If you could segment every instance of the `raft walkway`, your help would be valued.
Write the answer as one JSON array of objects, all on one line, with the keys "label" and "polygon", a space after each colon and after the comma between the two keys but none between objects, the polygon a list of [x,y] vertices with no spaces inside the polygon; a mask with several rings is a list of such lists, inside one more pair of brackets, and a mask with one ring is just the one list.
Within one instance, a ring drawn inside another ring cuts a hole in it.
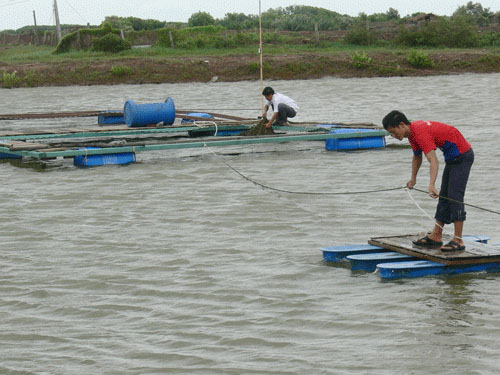
[{"label": "raft walkway", "polygon": [[[218,117],[211,120],[186,115],[191,111],[177,111],[177,118],[193,121],[176,125],[153,125],[145,127],[129,127],[125,125],[101,125],[93,127],[78,127],[29,131],[0,131],[0,155],[4,158],[29,158],[41,160],[52,159],[60,157],[67,158],[79,156],[102,155],[191,148],[306,141],[316,141],[347,138],[352,139],[371,137],[384,137],[387,133],[377,125],[365,123],[346,124],[338,123],[294,123],[287,126],[272,126],[277,134],[262,136],[243,136],[237,135],[255,125],[259,120],[219,114],[212,114]],[[82,117],[107,115],[116,117],[116,113],[111,114],[101,111],[90,111],[86,112],[68,112],[49,114],[30,114],[0,115],[0,120],[15,120],[39,118]],[[331,133],[331,126],[338,128],[363,129],[360,133],[355,131],[344,134]]]}]

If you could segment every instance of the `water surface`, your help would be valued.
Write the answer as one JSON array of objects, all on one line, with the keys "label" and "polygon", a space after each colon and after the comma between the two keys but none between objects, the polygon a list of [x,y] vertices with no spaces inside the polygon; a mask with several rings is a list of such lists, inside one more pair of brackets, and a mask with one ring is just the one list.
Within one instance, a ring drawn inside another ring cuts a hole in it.
[{"label": "water surface", "polygon": [[[1,188],[0,215],[0,374],[403,374],[498,374],[500,349],[498,274],[474,274],[384,282],[376,273],[354,273],[346,266],[331,266],[322,262],[321,246],[364,243],[372,236],[405,234],[430,229],[432,224],[403,191],[357,195],[295,195],[264,190],[235,174],[224,162],[260,183],[292,191],[345,192],[403,186],[410,177],[411,149],[405,148],[349,152],[326,152],[322,141],[292,145],[259,146],[148,153],[140,153],[136,165],[77,169],[67,160],[57,160],[44,169],[0,161]],[[466,196],[468,202],[500,212],[498,145],[500,74],[414,78],[326,79],[269,82],[275,89],[296,99],[301,108],[297,121],[378,122],[392,109],[401,109],[412,119],[440,120],[457,126],[472,143],[476,156]],[[260,115],[260,84],[256,82],[77,87],[0,90],[1,113],[10,113],[120,109],[125,101],[158,102],[172,95],[179,109],[202,109],[253,117]],[[500,243],[497,215],[469,208],[465,232],[491,235],[493,243]],[[0,129],[94,125],[96,118],[84,119],[3,121]],[[412,195],[430,216],[437,202],[415,191]],[[427,189],[428,165],[424,162],[416,187]]]}]

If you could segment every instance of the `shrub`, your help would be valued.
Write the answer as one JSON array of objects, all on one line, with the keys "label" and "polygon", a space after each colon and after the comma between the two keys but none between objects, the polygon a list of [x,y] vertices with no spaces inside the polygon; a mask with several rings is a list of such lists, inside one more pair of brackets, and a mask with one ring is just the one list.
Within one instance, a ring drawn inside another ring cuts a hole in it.
[{"label": "shrub", "polygon": [[366,52],[362,52],[362,53],[357,52],[352,55],[351,56],[351,63],[355,68],[360,69],[366,68],[372,64],[373,63],[373,59],[372,58],[368,56]]},{"label": "shrub", "polygon": [[209,13],[200,11],[199,12],[192,14],[188,21],[188,24],[190,27],[203,26],[215,25],[215,20]]},{"label": "shrub", "polygon": [[104,22],[101,28],[95,29],[81,29],[67,35],[63,37],[63,38],[56,48],[56,49],[53,53],[57,54],[64,53],[68,52],[73,49],[78,50],[85,50],[89,49],[93,47],[93,43],[95,39],[102,37],[110,33],[120,35],[120,31],[112,28],[111,24],[107,22]]},{"label": "shrub", "polygon": [[38,72],[34,70],[26,70],[28,71],[24,71],[24,80],[27,86],[31,87],[35,87],[38,86],[42,79],[42,78]]},{"label": "shrub", "polygon": [[22,81],[22,80],[17,74],[17,70],[12,73],[8,73],[4,70],[2,80],[4,89],[5,88],[12,88],[19,87]]},{"label": "shrub", "polygon": [[498,32],[491,32],[483,34],[480,37],[480,45],[483,46],[500,46],[500,33]]},{"label": "shrub", "polygon": [[128,75],[130,75],[132,72],[132,68],[128,66],[124,65],[113,65],[111,71],[111,72],[114,76],[121,77]]},{"label": "shrub", "polygon": [[434,66],[434,62],[425,52],[421,51],[413,50],[409,55],[407,59],[410,65],[413,67],[422,69],[435,67]]},{"label": "shrub", "polygon": [[157,45],[162,47],[171,48],[172,44],[170,38],[171,33],[173,39],[175,48],[184,49],[207,48],[234,48],[246,45],[254,45],[258,43],[259,39],[258,34],[254,32],[239,32],[233,33],[220,26],[200,26],[181,29],[162,29],[158,31]]},{"label": "shrub", "polygon": [[116,53],[131,48],[130,43],[124,40],[119,36],[113,33],[109,33],[93,41],[93,50],[98,51]]},{"label": "shrub", "polygon": [[463,48],[477,47],[480,42],[479,35],[475,29],[461,17],[450,19],[445,17],[441,17],[436,20],[429,23],[421,27],[410,29],[402,27],[396,41],[397,44],[415,47],[420,46],[440,47]]},{"label": "shrub", "polygon": [[376,36],[365,27],[360,24],[349,31],[345,36],[344,41],[350,44],[359,45],[370,45],[376,41]]}]

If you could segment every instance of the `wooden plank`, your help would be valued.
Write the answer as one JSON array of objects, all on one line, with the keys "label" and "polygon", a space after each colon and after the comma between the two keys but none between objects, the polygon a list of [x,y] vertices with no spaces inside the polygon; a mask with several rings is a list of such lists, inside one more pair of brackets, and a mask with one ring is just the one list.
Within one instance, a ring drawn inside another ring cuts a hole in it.
[{"label": "wooden plank", "polygon": [[11,141],[12,145],[9,147],[11,151],[15,151],[34,150],[45,149],[50,147],[49,145],[45,144],[28,142],[16,141]]},{"label": "wooden plank", "polygon": [[[455,265],[478,264],[494,262],[500,262],[500,248],[482,243],[467,241],[465,250],[458,252],[442,252],[439,247],[431,248],[427,248],[414,245],[411,241],[419,239],[424,234],[415,234],[409,235],[386,237],[377,237],[371,238],[368,242],[369,244],[382,247],[386,249],[413,256],[418,258],[432,261],[448,265]],[[451,240],[451,236],[445,235],[443,239],[445,243]]]},{"label": "wooden plank", "polygon": [[78,111],[76,112],[68,112],[46,113],[35,113],[13,114],[0,114],[0,120],[9,120],[32,119],[60,118],[75,117],[93,117],[101,115],[107,113],[104,111]]},{"label": "wooden plank", "polygon": [[[212,126],[201,127],[192,125],[188,126],[185,125],[181,127],[157,127],[151,128],[139,127],[97,128],[63,129],[49,133],[44,133],[42,132],[28,135],[24,134],[5,136],[0,136],[3,140],[17,140],[22,141],[26,140],[43,139],[72,138],[108,137],[135,135],[142,135],[185,132],[199,130],[211,130],[215,131],[216,127]],[[236,127],[240,127],[244,126],[240,124],[238,125],[229,125],[231,126],[221,125],[217,127],[218,131],[230,130]]]}]

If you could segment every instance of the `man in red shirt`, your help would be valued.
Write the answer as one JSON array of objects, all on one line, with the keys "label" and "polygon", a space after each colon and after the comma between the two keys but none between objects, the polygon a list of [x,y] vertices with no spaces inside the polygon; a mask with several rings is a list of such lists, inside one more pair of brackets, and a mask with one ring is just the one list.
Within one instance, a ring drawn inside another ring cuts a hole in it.
[{"label": "man in red shirt", "polygon": [[[416,178],[422,162],[422,151],[430,163],[430,180],[428,189],[430,197],[439,198],[435,216],[436,224],[431,233],[418,240],[414,241],[415,245],[428,247],[441,246],[441,251],[457,251],[464,250],[465,246],[462,238],[463,226],[466,216],[465,208],[463,202],[470,170],[474,160],[474,154],[470,144],[456,128],[444,123],[432,121],[417,121],[410,123],[404,114],[398,111],[392,111],[383,118],[383,126],[395,138],[399,139],[408,138],[413,150],[412,171],[410,180],[406,186],[411,189],[416,185]],[[446,165],[443,172],[440,193],[436,188],[435,183],[437,178],[439,165],[436,153],[437,147],[443,152]],[[453,239],[442,247],[443,225],[454,223],[455,230]]]}]

